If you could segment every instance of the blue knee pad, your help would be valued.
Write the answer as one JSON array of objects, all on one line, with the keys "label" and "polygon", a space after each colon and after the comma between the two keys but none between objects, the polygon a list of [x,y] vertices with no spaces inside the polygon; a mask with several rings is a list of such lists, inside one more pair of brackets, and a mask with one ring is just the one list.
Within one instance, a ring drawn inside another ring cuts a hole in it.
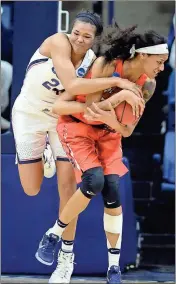
[{"label": "blue knee pad", "polygon": [[97,194],[101,192],[104,186],[104,175],[102,167],[94,167],[96,168],[92,168],[85,171],[82,176],[82,182],[80,188],[81,192],[88,198],[90,199],[96,195]]},{"label": "blue knee pad", "polygon": [[110,174],[112,175],[105,175],[104,177],[105,181],[104,183],[104,187],[102,191],[103,200],[104,202],[104,206],[107,208],[116,208],[120,206],[121,206],[120,198],[119,185],[120,181],[120,177],[119,176],[115,174]]}]

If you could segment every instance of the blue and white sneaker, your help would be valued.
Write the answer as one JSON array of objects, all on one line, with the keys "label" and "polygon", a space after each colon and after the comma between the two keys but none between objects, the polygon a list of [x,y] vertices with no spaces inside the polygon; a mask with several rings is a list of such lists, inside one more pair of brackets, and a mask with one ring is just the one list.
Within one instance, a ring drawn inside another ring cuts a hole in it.
[{"label": "blue and white sneaker", "polygon": [[46,265],[52,265],[54,261],[54,256],[57,245],[60,240],[60,239],[57,235],[50,233],[49,235],[45,234],[42,239],[39,245],[39,247],[35,255],[36,259],[40,262]]},{"label": "blue and white sneaker", "polygon": [[122,282],[121,278],[121,274],[120,267],[118,266],[112,265],[108,271],[107,274],[107,284],[121,284]]}]

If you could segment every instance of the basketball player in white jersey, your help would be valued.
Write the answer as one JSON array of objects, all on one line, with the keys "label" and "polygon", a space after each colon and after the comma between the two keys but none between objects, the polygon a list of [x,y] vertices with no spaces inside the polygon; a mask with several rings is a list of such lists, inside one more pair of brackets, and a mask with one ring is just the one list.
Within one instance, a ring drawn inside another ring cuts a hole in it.
[{"label": "basketball player in white jersey", "polygon": [[[56,164],[58,181],[58,187],[60,199],[60,206],[59,211],[61,212],[69,199],[73,195],[76,190],[76,183],[73,170],[63,149],[60,142],[56,131],[57,119],[58,117],[52,113],[51,109],[59,94],[64,90],[73,95],[87,93],[91,93],[117,86],[123,89],[130,89],[139,96],[140,91],[133,83],[127,80],[119,78],[101,78],[88,80],[83,78],[95,58],[94,52],[91,49],[96,36],[100,35],[103,29],[101,21],[97,15],[87,11],[78,13],[74,22],[72,31],[70,35],[58,33],[46,39],[32,57],[28,65],[23,85],[21,91],[14,104],[12,112],[12,122],[16,147],[18,167],[21,183],[25,193],[30,196],[38,195],[43,178],[43,166],[42,157],[46,144],[47,133]],[[73,268],[73,259],[74,261],[73,246],[77,219],[74,219],[69,225],[62,238],[62,245],[58,255],[57,278],[56,283],[69,283]],[[46,235],[46,242],[48,241],[54,246],[57,240],[52,232],[52,227]],[[45,264],[52,265],[53,261],[53,253]]]}]

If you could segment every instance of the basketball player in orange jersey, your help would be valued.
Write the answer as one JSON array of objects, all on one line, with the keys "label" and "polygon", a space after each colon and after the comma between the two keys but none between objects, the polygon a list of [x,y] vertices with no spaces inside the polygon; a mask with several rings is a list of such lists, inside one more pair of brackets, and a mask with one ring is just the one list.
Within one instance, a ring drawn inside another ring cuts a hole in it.
[{"label": "basketball player in orange jersey", "polygon": [[[60,239],[68,224],[84,210],[95,195],[101,192],[104,200],[104,227],[107,239],[109,265],[107,275],[107,283],[121,283],[121,276],[119,264],[123,219],[118,187],[120,177],[128,171],[122,162],[121,137],[126,137],[131,135],[139,119],[138,119],[134,125],[126,126],[120,124],[117,120],[112,108],[108,103],[112,104],[114,107],[118,105],[122,98],[128,101],[127,97],[132,94],[128,91],[123,90],[104,101],[100,102],[102,96],[102,92],[98,92],[94,94],[81,96],[74,97],[65,93],[60,96],[54,106],[54,112],[64,116],[59,121],[57,130],[63,146],[70,160],[78,169],[82,171],[82,183],[80,187],[67,203],[55,225],[55,235]],[[114,73],[120,77],[126,78],[141,85],[143,96],[146,103],[153,95],[155,88],[155,78],[159,72],[164,70],[164,63],[168,57],[168,51],[166,42],[164,38],[152,31],[147,32],[143,35],[134,33],[135,27],[122,31],[115,25],[115,31],[108,35],[108,43],[111,47],[104,54],[104,55],[95,61],[87,77],[92,78],[103,76],[104,77],[110,77]],[[92,102],[97,102],[98,107],[93,105],[94,111],[89,108],[86,117],[90,119],[87,121],[83,113]],[[99,107],[106,110],[110,107],[110,111],[104,113],[103,119]],[[95,120],[101,120],[98,125],[94,123],[91,115],[95,116]],[[41,253],[44,237],[37,253]]]}]

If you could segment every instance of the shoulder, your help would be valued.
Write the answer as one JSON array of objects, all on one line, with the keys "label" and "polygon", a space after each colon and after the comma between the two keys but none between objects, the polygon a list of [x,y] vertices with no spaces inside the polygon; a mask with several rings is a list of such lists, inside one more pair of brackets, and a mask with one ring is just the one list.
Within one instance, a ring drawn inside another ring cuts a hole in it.
[{"label": "shoulder", "polygon": [[144,84],[142,89],[143,93],[144,99],[146,102],[152,97],[155,91],[156,87],[156,80],[154,79],[147,78]]},{"label": "shoulder", "polygon": [[103,67],[104,63],[104,58],[105,57],[101,56],[97,58],[96,59],[94,63],[94,66],[99,66]]},{"label": "shoulder", "polygon": [[69,39],[67,35],[63,33],[57,33],[55,34],[49,38],[50,40],[51,47],[52,46],[64,47],[63,46],[67,47],[67,46],[71,48],[71,45]]},{"label": "shoulder", "polygon": [[103,57],[100,57],[96,58],[93,64],[91,69],[92,77],[99,75],[103,70],[103,65],[104,59]]},{"label": "shoulder", "polygon": [[57,54],[60,50],[60,53],[65,52],[63,51],[70,52],[71,52],[71,45],[67,35],[63,33],[57,33],[45,39],[41,46],[40,45],[40,50],[42,54],[47,56],[51,58],[51,52],[56,52]]},{"label": "shoulder", "polygon": [[99,77],[108,77],[112,76],[112,71],[113,73],[111,66],[107,64],[106,64],[105,60],[103,56],[99,57],[94,61],[92,68],[92,70],[91,70],[93,75],[98,76],[99,74]]}]

